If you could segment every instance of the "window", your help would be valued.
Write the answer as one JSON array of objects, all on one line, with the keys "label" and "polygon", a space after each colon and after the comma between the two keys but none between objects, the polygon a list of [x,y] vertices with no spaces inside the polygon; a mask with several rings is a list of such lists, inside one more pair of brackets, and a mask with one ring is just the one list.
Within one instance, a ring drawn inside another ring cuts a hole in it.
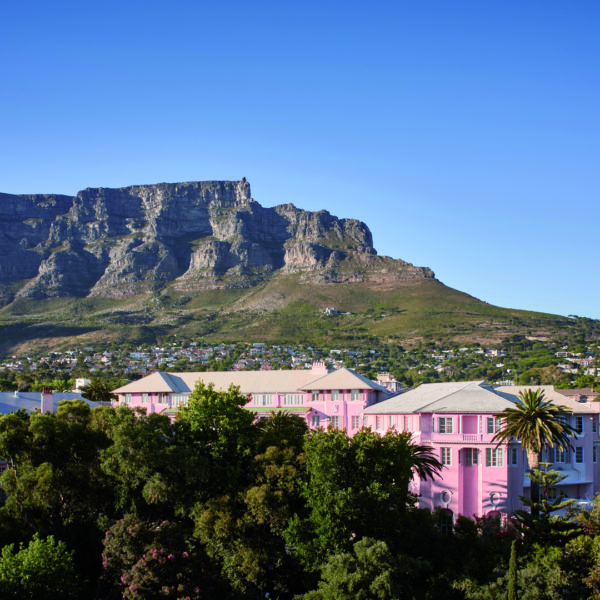
[{"label": "window", "polygon": [[293,405],[301,405],[302,403],[302,395],[300,394],[286,394],[283,401],[284,401],[284,405],[290,406]]},{"label": "window", "polygon": [[352,416],[351,419],[351,426],[354,431],[360,427],[360,417],[358,416]]},{"label": "window", "polygon": [[262,407],[263,406],[270,406],[272,403],[272,395],[270,394],[263,394],[261,400]]},{"label": "window", "polygon": [[501,423],[500,419],[492,417],[488,417],[487,420],[487,433],[489,434],[493,434],[500,430],[501,427]]},{"label": "window", "polygon": [[449,417],[440,417],[438,420],[438,429],[439,433],[453,433],[453,419]]},{"label": "window", "polygon": [[452,532],[453,528],[453,514],[451,510],[447,509],[441,511],[439,523],[440,530],[443,535],[448,535]]},{"label": "window", "polygon": [[351,390],[351,399],[352,401],[356,401],[360,399],[360,391],[358,390]]},{"label": "window", "polygon": [[514,447],[510,448],[510,463],[513,467],[518,465],[518,448]]},{"label": "window", "polygon": [[503,450],[500,448],[486,448],[486,467],[503,467]]},{"label": "window", "polygon": [[598,446],[594,445],[593,448],[593,462],[596,463],[597,463],[598,451]]},{"label": "window", "polygon": [[331,393],[331,400],[334,401],[338,401],[339,399],[339,390],[332,390]]},{"label": "window", "polygon": [[583,416],[576,416],[575,419],[575,429],[578,434],[582,434],[583,432]]},{"label": "window", "polygon": [[409,418],[408,416],[404,416],[403,419],[403,430],[406,431],[410,431],[409,424]]},{"label": "window", "polygon": [[174,407],[187,406],[188,403],[188,399],[189,395],[187,394],[174,394],[172,397],[172,406]]},{"label": "window", "polygon": [[569,459],[568,451],[562,451],[557,449],[551,448],[549,451],[549,458],[550,462],[557,463],[568,463]]},{"label": "window", "polygon": [[467,466],[478,465],[478,449],[474,448],[465,448],[463,451],[464,461],[464,465]]},{"label": "window", "polygon": [[338,429],[339,429],[339,416],[332,416],[331,419],[331,424],[333,428]]},{"label": "window", "polygon": [[395,426],[395,416],[391,415],[388,418],[388,424],[389,428],[391,428]]},{"label": "window", "polygon": [[595,416],[594,416],[591,418],[592,422],[592,432],[595,433],[597,432],[597,421]]},{"label": "window", "polygon": [[142,403],[148,403],[148,395],[147,393],[143,393],[142,396]]},{"label": "window", "polygon": [[376,421],[375,426],[376,430],[382,430],[383,428],[383,416],[381,416],[377,415],[375,421]]},{"label": "window", "polygon": [[444,447],[440,448],[440,460],[441,464],[447,466],[451,466],[452,462],[451,453],[451,448],[447,447]]},{"label": "window", "polygon": [[124,400],[125,398],[125,403],[129,404],[131,402],[132,396],[130,393],[126,394],[125,395]]},{"label": "window", "polygon": [[319,401],[320,397],[319,395],[319,391],[312,391],[312,401]]},{"label": "window", "polygon": [[575,448],[575,463],[580,464],[584,463],[584,448],[580,446]]},{"label": "window", "polygon": [[311,426],[317,428],[320,426],[320,416],[318,415],[312,415],[311,420]]}]

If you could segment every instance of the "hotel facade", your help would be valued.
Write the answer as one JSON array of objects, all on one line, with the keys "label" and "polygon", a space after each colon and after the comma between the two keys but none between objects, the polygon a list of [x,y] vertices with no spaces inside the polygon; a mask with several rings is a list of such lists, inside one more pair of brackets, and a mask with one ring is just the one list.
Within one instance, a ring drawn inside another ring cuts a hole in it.
[{"label": "hotel facade", "polygon": [[[231,385],[239,386],[240,392],[248,397],[246,408],[262,419],[278,412],[295,414],[305,419],[309,428],[330,427],[345,429],[350,437],[364,426],[383,435],[390,429],[410,433],[415,443],[431,446],[443,466],[441,476],[433,481],[412,480],[412,491],[419,496],[419,506],[430,508],[444,507],[454,518],[459,515],[471,517],[494,514],[509,515],[523,506],[519,497],[529,493],[526,456],[519,442],[496,444],[493,438],[500,425],[498,415],[517,401],[519,392],[529,388],[516,386],[493,388],[483,382],[458,382],[425,384],[400,394],[391,394],[388,389],[349,369],[327,370],[323,363],[315,363],[312,369],[300,370],[184,373],[156,373],[117,389],[118,403],[168,415],[174,418],[180,406],[185,406],[197,383],[211,384],[218,390],[226,390]],[[573,451],[562,452],[546,449],[543,458],[566,476],[553,492],[583,501],[590,501],[600,488],[598,413],[596,402],[584,402],[562,395],[549,386],[541,386],[547,399],[572,411],[570,419],[577,432],[572,441]]]}]

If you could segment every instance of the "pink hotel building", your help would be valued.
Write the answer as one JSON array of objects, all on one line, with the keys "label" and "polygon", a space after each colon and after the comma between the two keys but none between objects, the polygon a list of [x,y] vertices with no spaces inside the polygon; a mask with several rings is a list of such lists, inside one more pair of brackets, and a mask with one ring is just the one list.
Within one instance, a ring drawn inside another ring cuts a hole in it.
[{"label": "pink hotel building", "polygon": [[[329,372],[323,363],[316,363],[311,370],[180,373],[158,372],[115,390],[120,404],[174,416],[180,406],[185,405],[197,382],[201,381],[223,390],[234,384],[249,398],[246,408],[261,418],[268,417],[273,411],[302,415],[310,428],[327,427],[345,428],[350,436],[364,426],[382,434],[391,429],[410,432],[415,443],[431,446],[444,467],[441,477],[432,482],[414,479],[411,490],[419,495],[420,507],[443,507],[454,515],[477,516],[489,514],[510,514],[522,506],[519,497],[528,493],[529,481],[525,476],[527,469],[526,458],[519,442],[497,446],[491,441],[498,426],[497,415],[515,402],[522,387],[493,388],[482,382],[461,382],[426,384],[394,396],[385,388],[355,372],[344,368]],[[543,457],[567,476],[557,487],[569,497],[590,501],[600,488],[598,413],[597,404],[578,401],[560,394],[550,386],[543,386],[547,398],[572,410],[572,425],[579,431],[572,441],[574,450],[562,453],[550,449]]]}]

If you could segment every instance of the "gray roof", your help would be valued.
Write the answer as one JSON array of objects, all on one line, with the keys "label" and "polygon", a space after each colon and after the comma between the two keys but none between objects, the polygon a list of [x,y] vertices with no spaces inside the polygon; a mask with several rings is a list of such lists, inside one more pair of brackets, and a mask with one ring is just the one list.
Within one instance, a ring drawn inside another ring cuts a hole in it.
[{"label": "gray roof", "polygon": [[[28,413],[41,409],[41,392],[0,392],[0,414],[7,414],[24,408]],[[53,406],[52,411],[55,413],[58,407],[58,402],[65,400],[81,399],[85,402],[92,408],[98,405],[97,403],[89,401],[83,398],[80,393],[70,392],[65,392],[61,393],[53,392]]]},{"label": "gray roof", "polygon": [[553,386],[549,385],[544,386],[503,386],[496,388],[496,391],[504,397],[514,402],[518,401],[518,394],[523,391],[530,389],[535,390],[541,389],[544,393],[545,397],[554,404],[563,406],[575,413],[584,414],[598,414],[598,403],[581,403],[570,397],[564,395],[555,390]]},{"label": "gray roof", "polygon": [[513,405],[514,401],[503,397],[482,381],[474,381],[470,382],[456,382],[423,384],[416,388],[397,395],[365,409],[364,414],[451,413],[479,413],[496,414]]},{"label": "gray roof", "polygon": [[342,389],[370,389],[387,392],[385,388],[369,380],[365,377],[347,368],[343,368],[326,374],[311,369],[295,370],[247,371],[207,372],[172,373],[157,372],[114,390],[116,394],[137,393],[191,393],[200,380],[207,384],[212,383],[217,390],[226,390],[231,385],[239,386],[241,394],[274,393],[295,393],[306,390]]}]

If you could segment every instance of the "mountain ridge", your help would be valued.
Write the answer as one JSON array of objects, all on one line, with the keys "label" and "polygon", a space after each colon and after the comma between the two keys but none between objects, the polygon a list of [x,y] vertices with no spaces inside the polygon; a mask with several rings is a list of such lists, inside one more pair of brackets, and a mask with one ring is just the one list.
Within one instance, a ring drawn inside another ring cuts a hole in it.
[{"label": "mountain ridge", "polygon": [[435,277],[430,268],[414,266],[402,260],[379,256],[373,246],[372,235],[366,224],[354,219],[341,219],[324,210],[313,212],[302,210],[289,203],[266,209],[252,198],[248,181],[243,177],[240,181],[220,181],[165,183],[114,188],[87,188],[72,196],[48,194],[22,195],[0,194],[0,251],[6,259],[0,267],[0,296],[5,304],[16,298],[75,297],[126,297],[159,289],[172,282],[181,291],[235,287],[250,288],[278,272],[303,274],[299,281],[336,283]]},{"label": "mountain ridge", "polygon": [[327,210],[308,212],[288,203],[266,209],[252,198],[250,185],[244,177],[238,181],[183,182],[110,188],[86,188],[74,196],[54,194],[0,195],[0,339],[0,352],[10,353],[33,348],[56,349],[100,343],[140,343],[171,339],[244,340],[350,346],[378,343],[410,345],[422,341],[497,343],[514,334],[540,339],[567,339],[575,335],[600,338],[600,322],[497,307],[440,283],[431,269],[377,254],[368,225],[358,220],[334,217]]}]

